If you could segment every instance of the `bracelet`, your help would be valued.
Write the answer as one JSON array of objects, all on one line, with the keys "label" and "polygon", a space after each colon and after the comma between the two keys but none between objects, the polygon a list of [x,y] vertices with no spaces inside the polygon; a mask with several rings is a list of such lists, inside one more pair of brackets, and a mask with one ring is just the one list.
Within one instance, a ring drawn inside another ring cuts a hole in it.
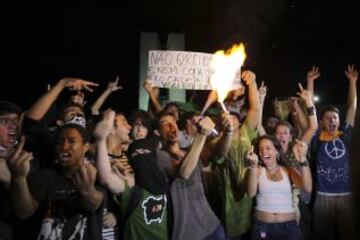
[{"label": "bracelet", "polygon": [[312,107],[307,107],[307,112],[309,116],[317,115],[316,114],[316,110],[315,106],[310,106]]},{"label": "bracelet", "polygon": [[309,165],[309,164],[307,160],[304,161],[299,163],[299,166],[304,167],[310,166]]},{"label": "bracelet", "polygon": [[289,153],[285,154],[285,155],[283,159],[285,165],[287,166],[294,167],[299,166],[299,161],[297,161],[293,152],[292,151]]}]

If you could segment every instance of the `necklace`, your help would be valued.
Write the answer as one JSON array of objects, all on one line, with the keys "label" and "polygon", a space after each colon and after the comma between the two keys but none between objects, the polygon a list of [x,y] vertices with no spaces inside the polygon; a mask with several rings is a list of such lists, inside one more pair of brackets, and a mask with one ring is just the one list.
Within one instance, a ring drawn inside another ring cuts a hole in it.
[{"label": "necklace", "polygon": [[276,181],[277,180],[277,176],[276,178],[277,174],[278,170],[279,172],[280,167],[275,167],[277,168],[273,171],[267,170],[268,174],[269,172],[270,178],[272,181]]}]

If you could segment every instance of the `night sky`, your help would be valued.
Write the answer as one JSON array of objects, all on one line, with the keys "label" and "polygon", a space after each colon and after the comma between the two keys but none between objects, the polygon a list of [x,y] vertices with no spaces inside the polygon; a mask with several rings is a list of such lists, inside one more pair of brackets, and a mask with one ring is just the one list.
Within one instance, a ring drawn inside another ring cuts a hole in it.
[{"label": "night sky", "polygon": [[115,104],[125,111],[137,108],[137,89],[139,63],[139,35],[141,31],[168,32],[180,32],[186,34],[186,50],[212,53],[219,49],[229,48],[233,43],[244,42],[248,56],[244,68],[250,69],[257,73],[259,82],[263,79],[269,88],[269,98],[294,94],[298,82],[305,83],[306,72],[314,63],[320,67],[321,77],[316,84],[316,88],[323,101],[340,104],[345,102],[348,83],[344,74],[347,63],[355,63],[359,68],[360,38],[359,1],[318,0],[314,1],[304,0],[162,0],[87,1],[75,4],[73,0],[17,4],[1,7],[1,29],[0,42],[2,63],[1,98],[13,101],[26,108],[44,92],[48,83],[53,84],[65,76],[79,77],[103,84],[87,99],[90,103],[102,92],[110,80],[114,80],[116,75],[120,75],[121,85],[127,90],[119,91],[109,99],[108,104]]}]

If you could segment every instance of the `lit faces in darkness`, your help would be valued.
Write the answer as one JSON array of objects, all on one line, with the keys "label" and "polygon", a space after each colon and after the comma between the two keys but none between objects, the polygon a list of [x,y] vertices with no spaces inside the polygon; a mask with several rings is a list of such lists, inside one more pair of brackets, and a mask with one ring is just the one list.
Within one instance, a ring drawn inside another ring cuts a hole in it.
[{"label": "lit faces in darkness", "polygon": [[148,131],[147,127],[142,124],[141,119],[137,119],[131,131],[132,138],[136,140],[141,139],[143,139],[147,137]]},{"label": "lit faces in darkness", "polygon": [[116,136],[118,136],[121,142],[130,142],[130,138],[129,136],[131,128],[124,115],[120,114],[118,114],[115,116],[115,120],[114,125],[115,125],[114,129]]},{"label": "lit faces in darkness", "polygon": [[337,112],[329,111],[327,112],[325,112],[322,118],[321,123],[322,129],[326,131],[330,134],[332,134],[332,135],[336,133],[340,125],[340,122],[339,115]]},{"label": "lit faces in darkness", "polygon": [[56,142],[56,151],[58,158],[58,163],[64,168],[74,168],[82,164],[85,154],[89,147],[88,143],[85,143],[83,137],[77,129],[73,128],[69,128],[62,131],[59,135]]},{"label": "lit faces in darkness", "polygon": [[10,148],[14,146],[16,144],[18,135],[19,127],[19,117],[16,113],[13,113],[9,114],[5,114],[0,116],[0,145],[5,148]]},{"label": "lit faces in darkness", "polygon": [[178,138],[179,130],[177,125],[176,120],[172,115],[166,115],[162,117],[161,118],[159,122],[159,130],[161,138],[166,142],[173,143],[178,142]]},{"label": "lit faces in darkness", "polygon": [[268,139],[264,138],[266,139],[262,139],[259,143],[259,156],[266,168],[267,167],[272,167],[275,163],[276,165],[276,157],[278,154],[278,153],[272,141]]},{"label": "lit faces in darkness", "polygon": [[288,126],[284,125],[279,125],[276,127],[275,134],[275,138],[279,141],[281,146],[284,151],[286,151],[290,142],[292,141],[292,137],[293,137],[290,130]]}]

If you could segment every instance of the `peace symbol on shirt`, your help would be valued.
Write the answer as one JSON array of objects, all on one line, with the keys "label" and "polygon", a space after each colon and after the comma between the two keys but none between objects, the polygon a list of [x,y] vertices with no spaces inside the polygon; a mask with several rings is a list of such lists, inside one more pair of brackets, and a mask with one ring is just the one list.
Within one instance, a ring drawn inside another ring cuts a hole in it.
[{"label": "peace symbol on shirt", "polygon": [[325,148],[326,153],[328,156],[329,157],[333,159],[338,159],[344,156],[346,152],[345,146],[341,139],[336,139],[330,142],[326,143]]}]

